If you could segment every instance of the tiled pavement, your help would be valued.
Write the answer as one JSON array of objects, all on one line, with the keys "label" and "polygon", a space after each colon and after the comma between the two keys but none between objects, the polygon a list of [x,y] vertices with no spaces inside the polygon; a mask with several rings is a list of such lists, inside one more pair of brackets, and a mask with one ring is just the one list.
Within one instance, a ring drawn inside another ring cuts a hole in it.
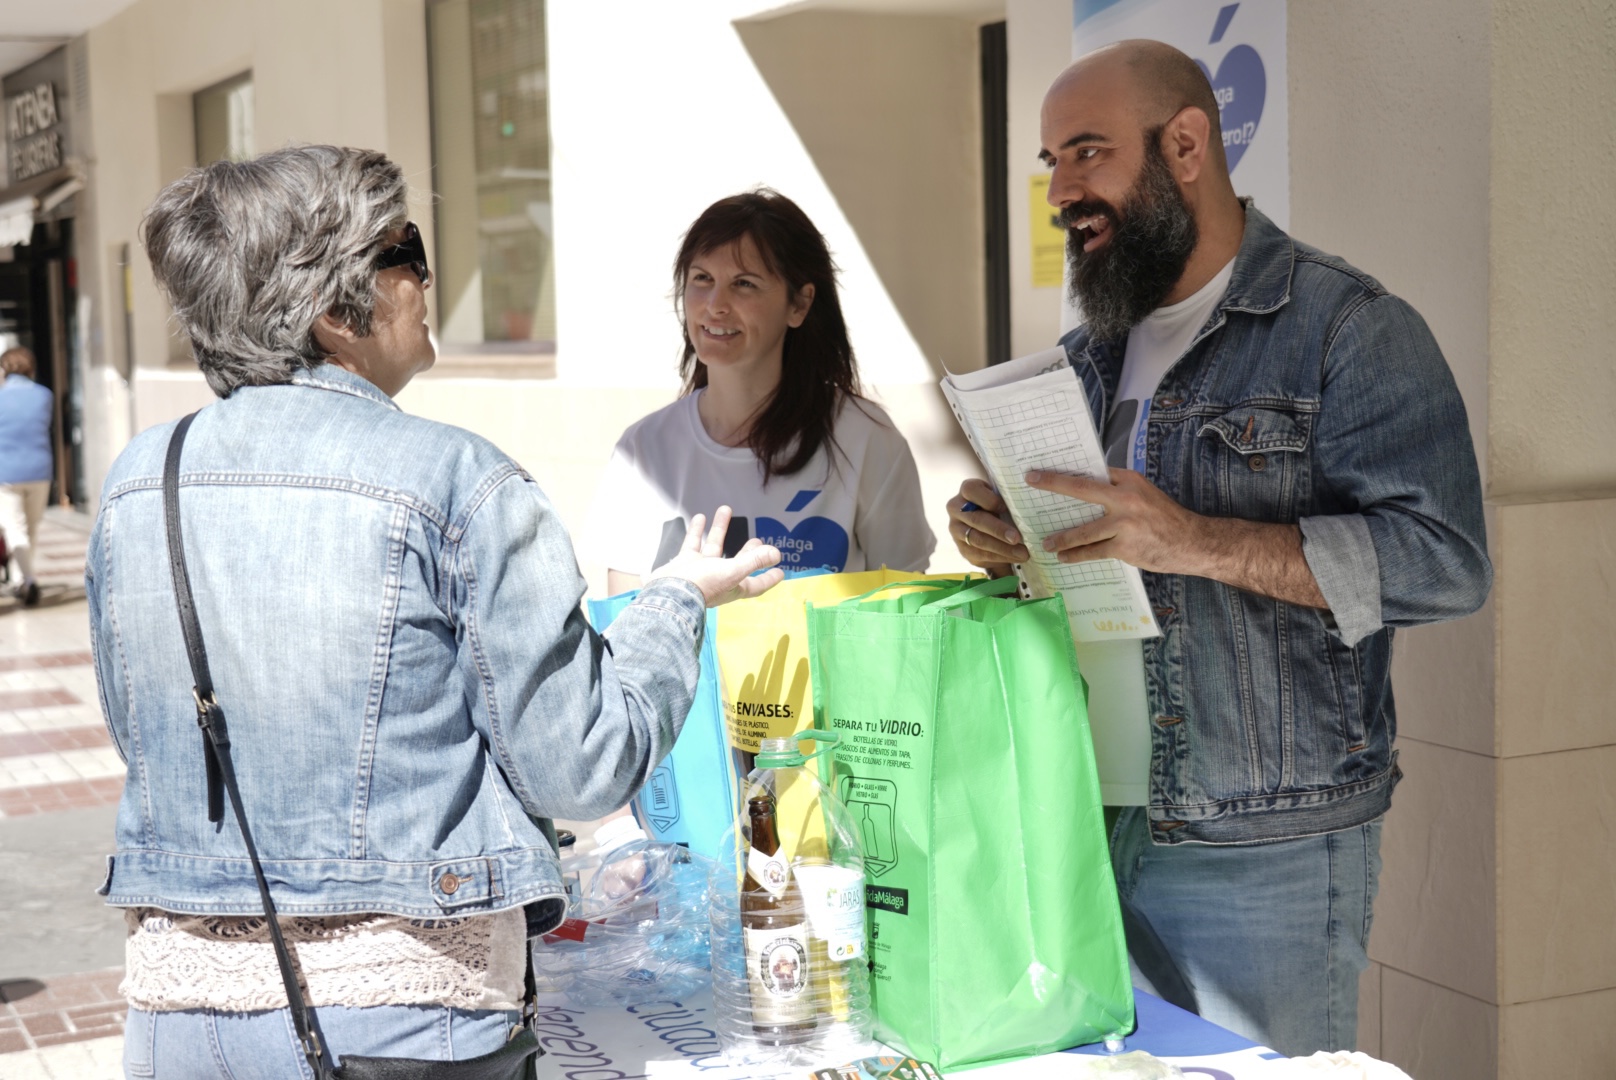
[{"label": "tiled pavement", "polygon": [[[126,1006],[117,991],[123,970],[115,968],[102,971],[59,976],[46,980],[18,979],[0,982],[0,1054],[96,1038],[121,1035]],[[9,1076],[4,1058],[0,1056],[0,1076]]]},{"label": "tiled pavement", "polygon": [[0,898],[0,1080],[103,1080],[121,1076],[123,1002],[116,990],[122,975],[117,919],[93,898],[99,861],[111,843],[111,816],[121,790],[124,769],[107,736],[98,705],[83,594],[83,559],[90,521],[83,516],[52,507],[42,525],[36,564],[43,601],[30,610],[0,589],[0,873],[42,883],[34,898]]}]

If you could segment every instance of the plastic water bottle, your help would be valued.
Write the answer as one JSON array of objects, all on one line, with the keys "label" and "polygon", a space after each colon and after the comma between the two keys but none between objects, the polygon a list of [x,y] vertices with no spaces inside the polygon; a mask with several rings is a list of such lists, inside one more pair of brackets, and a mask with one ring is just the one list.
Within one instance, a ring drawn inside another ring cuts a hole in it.
[{"label": "plastic water bottle", "polygon": [[571,903],[581,900],[585,889],[609,853],[623,846],[648,839],[646,833],[632,817],[625,816],[604,822],[596,830],[587,844],[579,845],[575,838],[561,841],[560,866],[564,888]]},{"label": "plastic water bottle", "polygon": [[[710,885],[714,1007],[719,1040],[732,1064],[778,1067],[812,1066],[859,1057],[869,1049],[873,1019],[869,991],[863,858],[857,826],[847,809],[809,763],[836,743],[836,733],[811,729],[785,739],[764,739],[743,791],[744,812],[724,844],[722,857]],[[823,748],[806,756],[798,746],[812,740]]]},{"label": "plastic water bottle", "polygon": [[596,833],[594,850],[562,861],[570,897],[566,921],[533,946],[535,973],[547,989],[565,992],[576,1003],[586,1005],[632,1005],[662,997],[683,997],[703,988],[710,977],[706,888],[712,862],[677,845],[651,842],[630,817],[606,822]]}]

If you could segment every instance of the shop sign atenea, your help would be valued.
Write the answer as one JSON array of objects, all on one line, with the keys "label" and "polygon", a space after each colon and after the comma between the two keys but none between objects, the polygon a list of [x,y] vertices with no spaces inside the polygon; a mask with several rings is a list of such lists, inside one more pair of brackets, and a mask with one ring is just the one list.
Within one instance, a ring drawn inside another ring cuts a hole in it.
[{"label": "shop sign atenea", "polygon": [[9,149],[9,173],[11,182],[15,183],[52,170],[62,165],[62,134],[58,127],[60,117],[54,85],[48,81],[5,99],[6,132]]}]

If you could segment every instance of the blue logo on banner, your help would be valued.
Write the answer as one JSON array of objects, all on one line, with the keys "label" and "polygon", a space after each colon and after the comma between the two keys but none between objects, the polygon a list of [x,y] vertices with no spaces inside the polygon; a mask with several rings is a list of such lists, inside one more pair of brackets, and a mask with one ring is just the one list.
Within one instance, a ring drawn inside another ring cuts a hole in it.
[{"label": "blue logo on banner", "polygon": [[1238,3],[1225,6],[1219,11],[1210,41],[1211,44],[1216,44],[1221,41],[1229,26],[1239,6]]},{"label": "blue logo on banner", "polygon": [[[1253,46],[1241,44],[1231,49],[1223,59],[1215,76],[1204,61],[1195,61],[1210,81],[1220,109],[1220,121],[1228,168],[1232,173],[1254,138],[1260,123],[1266,96],[1266,71],[1261,57]],[[1240,5],[1230,4],[1220,9],[1209,44],[1220,43]]]}]

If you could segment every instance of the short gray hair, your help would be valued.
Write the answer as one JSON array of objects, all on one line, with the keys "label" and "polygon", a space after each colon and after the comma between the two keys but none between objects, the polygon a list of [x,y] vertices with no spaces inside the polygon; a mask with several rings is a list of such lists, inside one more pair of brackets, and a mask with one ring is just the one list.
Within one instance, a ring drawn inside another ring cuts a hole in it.
[{"label": "short gray hair", "polygon": [[240,386],[277,384],[328,359],[312,333],[319,316],[328,314],[362,336],[370,334],[374,307],[375,257],[390,231],[404,226],[407,216],[406,187],[401,169],[379,152],[322,145],[291,146],[244,162],[219,161],[192,171],[163,189],[142,220],[141,236],[156,276],[211,388],[223,398]]},{"label": "short gray hair", "polygon": [[31,350],[22,346],[15,346],[0,353],[0,375],[20,374],[32,378],[36,373],[36,358]]}]

